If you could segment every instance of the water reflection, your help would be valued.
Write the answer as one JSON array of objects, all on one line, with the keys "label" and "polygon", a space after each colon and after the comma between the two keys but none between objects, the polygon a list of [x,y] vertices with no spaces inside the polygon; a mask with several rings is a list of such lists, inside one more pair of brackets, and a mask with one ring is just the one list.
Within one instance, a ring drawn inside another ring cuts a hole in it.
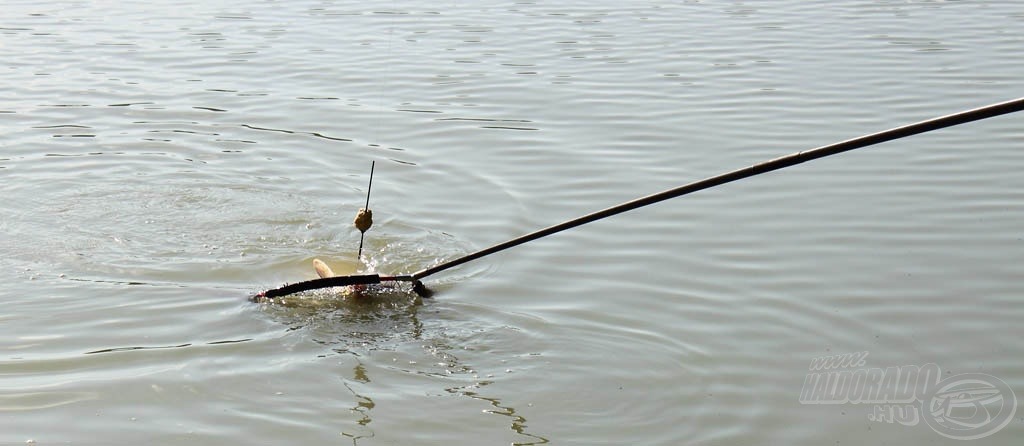
[{"label": "water reflection", "polygon": [[[352,440],[352,445],[357,445],[359,440],[366,438],[373,438],[374,434],[372,430],[368,429],[367,425],[373,421],[370,416],[370,412],[375,406],[374,401],[369,397],[362,395],[355,391],[349,383],[343,380],[343,384],[357,401],[356,405],[349,410],[362,415],[356,422],[364,432],[356,433],[345,431],[341,432],[341,435]],[[363,383],[369,383],[370,380],[367,374],[365,366],[361,363],[357,363],[353,370],[353,380]]]},{"label": "water reflection", "polygon": [[525,417],[517,413],[516,409],[511,406],[503,404],[499,398],[481,395],[476,389],[492,384],[494,381],[481,381],[468,386],[455,387],[444,389],[450,393],[467,397],[489,403],[494,409],[485,410],[486,413],[494,414],[509,417],[511,422],[510,429],[520,435],[530,437],[531,441],[519,442],[513,442],[512,446],[524,446],[550,443],[547,438],[527,432],[527,421]]},{"label": "water reflection", "polygon": [[[471,319],[471,315],[444,316],[453,308],[438,309],[439,303],[432,299],[423,300],[407,289],[375,288],[358,300],[338,289],[304,293],[278,302],[261,304],[262,311],[288,327],[289,331],[305,334],[314,342],[324,347],[319,356],[347,355],[355,359],[355,365],[341,377],[342,386],[352,395],[356,405],[349,407],[355,418],[355,425],[342,430],[340,435],[351,440],[353,445],[377,435],[371,427],[376,394],[385,399],[394,398],[395,377],[375,379],[375,374],[395,374],[420,379],[425,378],[447,394],[466,397],[467,401],[486,403],[485,413],[508,418],[507,429],[526,439],[511,443],[515,445],[547,444],[549,440],[543,436],[529,431],[527,420],[516,407],[505,403],[500,395],[489,394],[482,389],[496,382],[492,374],[482,373],[478,369],[491,370],[494,365],[486,365],[492,359],[485,353],[476,353],[479,343],[490,334],[507,332],[510,327],[483,327],[479,321],[472,322],[441,320],[450,317],[457,319]],[[474,414],[480,410],[478,404],[468,405]],[[427,392],[429,399],[443,394]]]}]

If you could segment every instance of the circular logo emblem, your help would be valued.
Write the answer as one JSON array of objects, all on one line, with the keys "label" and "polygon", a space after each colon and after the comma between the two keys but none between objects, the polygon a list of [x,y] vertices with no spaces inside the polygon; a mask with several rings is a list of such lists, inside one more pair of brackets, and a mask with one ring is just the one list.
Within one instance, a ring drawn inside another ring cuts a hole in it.
[{"label": "circular logo emblem", "polygon": [[983,373],[965,373],[948,377],[937,384],[931,394],[922,398],[924,404],[922,417],[934,431],[948,438],[959,440],[972,440],[986,437],[1000,430],[1012,420],[1016,410],[1016,398],[1011,388],[999,378]]}]

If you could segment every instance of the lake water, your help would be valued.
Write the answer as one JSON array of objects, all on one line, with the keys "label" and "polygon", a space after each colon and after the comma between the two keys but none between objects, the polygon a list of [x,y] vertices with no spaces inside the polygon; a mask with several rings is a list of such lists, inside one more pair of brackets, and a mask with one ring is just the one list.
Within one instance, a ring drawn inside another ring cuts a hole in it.
[{"label": "lake water", "polygon": [[[253,292],[315,277],[311,259],[323,258],[340,272],[406,273],[623,201],[786,154],[1022,95],[1024,10],[1014,1],[545,2],[541,1],[421,2],[266,1],[44,2],[13,0],[0,10],[0,282],[0,444],[608,444],[958,444],[1011,445],[1023,438],[1024,336],[1024,115],[1004,116],[852,152],[662,203],[545,238],[428,278],[437,295],[417,306],[402,292],[355,305],[321,293],[274,305],[249,303]],[[816,390],[816,379],[930,369],[939,366],[942,381],[907,398]],[[376,162],[371,201],[376,225],[366,234],[368,266],[356,258],[359,233],[350,223],[365,197],[371,160]],[[813,370],[816,357],[857,354],[831,369]]]}]

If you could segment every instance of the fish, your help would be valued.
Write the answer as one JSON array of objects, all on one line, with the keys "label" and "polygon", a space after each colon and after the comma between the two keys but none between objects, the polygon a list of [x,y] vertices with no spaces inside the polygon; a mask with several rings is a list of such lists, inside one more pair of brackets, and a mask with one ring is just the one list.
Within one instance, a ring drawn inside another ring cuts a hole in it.
[{"label": "fish", "polygon": [[[338,276],[324,261],[314,257],[313,262],[314,270],[320,278],[328,278]],[[358,285],[351,285],[346,288],[345,296],[357,299],[361,299],[365,298],[364,291],[366,291],[366,285],[356,284]]]},{"label": "fish", "polygon": [[[375,310],[401,308],[409,305],[416,306],[423,304],[421,297],[413,290],[412,292],[394,283],[361,284],[326,288],[321,292],[310,293],[292,298],[267,298],[260,293],[250,299],[258,303],[278,303],[288,307],[325,308],[337,309],[342,308],[368,310]],[[319,278],[327,278],[340,276],[327,263],[315,257],[312,262],[314,271]]]},{"label": "fish", "polygon": [[319,259],[314,258],[313,261],[313,265],[316,272],[320,278],[327,278],[336,276],[332,269],[325,263]]}]

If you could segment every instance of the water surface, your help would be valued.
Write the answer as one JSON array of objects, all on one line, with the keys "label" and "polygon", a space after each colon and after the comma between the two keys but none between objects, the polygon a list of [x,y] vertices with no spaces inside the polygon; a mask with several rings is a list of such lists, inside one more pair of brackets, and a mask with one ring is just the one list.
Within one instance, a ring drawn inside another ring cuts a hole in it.
[{"label": "water surface", "polygon": [[[400,297],[370,305],[255,305],[246,298],[258,290],[315,277],[310,262],[318,257],[357,271],[358,232],[349,223],[364,200],[370,161],[377,163],[371,204],[376,224],[367,235],[369,266],[387,274],[413,271],[606,206],[785,154],[1020,95],[1022,13],[1014,2],[922,2],[838,1],[810,8],[803,2],[376,2],[219,0],[198,2],[7,2],[0,15],[0,77],[7,92],[0,104],[0,281],[0,443],[318,444],[960,444],[926,425],[871,420],[872,404],[801,405],[800,396],[809,365],[816,357],[866,351],[869,369],[935,363],[946,377],[975,371],[997,377],[1024,399],[1024,351],[1021,347],[1024,188],[1021,116],[1007,116],[902,140],[695,194],[544,239],[430,278],[438,296],[418,306]],[[976,444],[1015,444],[1024,431],[1020,414]]]}]

